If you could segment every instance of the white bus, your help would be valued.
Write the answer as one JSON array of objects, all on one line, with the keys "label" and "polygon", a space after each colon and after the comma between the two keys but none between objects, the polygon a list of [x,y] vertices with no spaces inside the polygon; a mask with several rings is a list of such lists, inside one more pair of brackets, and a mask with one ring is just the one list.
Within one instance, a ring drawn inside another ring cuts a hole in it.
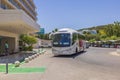
[{"label": "white bus", "polygon": [[69,55],[74,54],[81,51],[84,51],[86,47],[86,45],[85,40],[84,42],[81,38],[81,40],[77,37],[80,37],[79,33],[75,30],[67,28],[64,28],[57,31],[58,32],[53,33],[52,38],[52,52],[55,56],[60,55]]}]

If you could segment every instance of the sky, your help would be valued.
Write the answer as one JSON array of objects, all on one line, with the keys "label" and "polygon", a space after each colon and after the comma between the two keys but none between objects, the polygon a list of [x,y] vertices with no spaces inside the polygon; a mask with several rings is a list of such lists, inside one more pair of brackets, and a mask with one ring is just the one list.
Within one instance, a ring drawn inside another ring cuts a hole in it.
[{"label": "sky", "polygon": [[45,28],[45,32],[48,33],[55,29],[56,27],[57,29],[64,28],[71,28],[76,30],[80,29],[85,28],[96,26],[108,24],[113,23],[115,21],[120,21],[120,0],[34,0],[35,4],[37,9],[36,9],[38,16],[37,14],[38,21],[37,21],[41,28]]}]

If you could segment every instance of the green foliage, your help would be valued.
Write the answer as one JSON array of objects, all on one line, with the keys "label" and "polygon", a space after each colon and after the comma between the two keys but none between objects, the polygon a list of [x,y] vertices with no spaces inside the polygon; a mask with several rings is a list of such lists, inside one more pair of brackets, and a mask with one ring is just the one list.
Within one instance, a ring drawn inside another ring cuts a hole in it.
[{"label": "green foliage", "polygon": [[110,36],[111,40],[116,40],[118,38],[115,36],[111,36],[111,38]]},{"label": "green foliage", "polygon": [[85,39],[85,36],[83,35],[78,35],[78,39]]},{"label": "green foliage", "polygon": [[57,32],[59,30],[57,28],[53,31]]},{"label": "green foliage", "polygon": [[100,35],[100,39],[103,40],[108,37],[105,35]]},{"label": "green foliage", "polygon": [[[48,40],[50,40],[49,36],[51,33],[47,33],[49,34],[40,34],[39,33],[38,38]],[[53,30],[52,33],[56,32],[59,30],[57,28]]]},{"label": "green foliage", "polygon": [[40,34],[39,33],[38,38],[43,39],[44,39],[44,34]]},{"label": "green foliage", "polygon": [[[101,40],[102,41],[115,40],[119,40],[120,38],[119,39],[120,35],[120,22],[117,21],[112,24],[98,26],[90,28],[84,29],[87,30],[96,30],[98,34],[92,35],[94,34],[90,34],[87,32],[83,32],[84,36],[85,34],[85,39],[89,41],[95,39],[96,41]],[[81,31],[80,29],[79,31]]]},{"label": "green foliage", "polygon": [[23,51],[24,50],[27,51],[27,50],[31,51],[33,49],[32,45],[36,43],[37,43],[37,39],[35,37],[26,35],[27,34],[24,34],[20,35],[20,41],[24,44],[20,45],[23,47],[21,47]]},{"label": "green foliage", "polygon": [[57,27],[56,29],[55,29],[52,31],[53,33],[58,31]]},{"label": "green foliage", "polygon": [[33,47],[31,46],[23,46],[22,50],[25,51],[32,51]]},{"label": "green foliage", "polygon": [[84,31],[83,34],[87,35],[92,34],[90,32],[86,31]]},{"label": "green foliage", "polygon": [[91,39],[91,40],[88,41],[92,43],[96,41],[95,39]]},{"label": "green foliage", "polygon": [[29,36],[25,35],[23,38],[23,42],[27,44],[28,45],[32,46],[33,44],[37,43],[37,41],[35,37],[31,36]]},{"label": "green foliage", "polygon": [[89,34],[85,35],[85,40],[90,41],[88,40],[94,39],[98,41],[100,40],[100,36],[97,34]]},{"label": "green foliage", "polygon": [[49,34],[39,34],[38,38],[42,39],[49,40]]}]

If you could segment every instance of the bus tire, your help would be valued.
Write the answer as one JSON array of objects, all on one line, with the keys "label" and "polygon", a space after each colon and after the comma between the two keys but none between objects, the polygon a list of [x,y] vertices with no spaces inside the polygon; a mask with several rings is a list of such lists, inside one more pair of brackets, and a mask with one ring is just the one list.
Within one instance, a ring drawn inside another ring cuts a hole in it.
[{"label": "bus tire", "polygon": [[54,57],[57,57],[59,55],[55,54],[54,53]]},{"label": "bus tire", "polygon": [[83,51],[84,53],[85,49],[83,46]]},{"label": "bus tire", "polygon": [[76,47],[76,53],[78,53],[78,49]]}]

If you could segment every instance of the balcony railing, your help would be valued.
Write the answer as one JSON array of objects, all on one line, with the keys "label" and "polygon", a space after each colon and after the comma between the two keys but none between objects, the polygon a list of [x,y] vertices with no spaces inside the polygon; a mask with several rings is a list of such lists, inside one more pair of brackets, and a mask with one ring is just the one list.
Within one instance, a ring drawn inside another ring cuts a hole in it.
[{"label": "balcony railing", "polygon": [[29,1],[31,0],[26,0],[32,7],[33,8],[34,8],[31,2]]},{"label": "balcony railing", "polygon": [[30,0],[27,0],[32,7],[35,8],[33,4],[32,4]]},{"label": "balcony railing", "polygon": [[28,5],[35,15],[37,15],[37,13],[35,11],[35,7],[33,7],[30,1],[31,0],[24,0],[26,3]]},{"label": "balcony railing", "polygon": [[19,9],[21,9],[21,7],[13,0],[7,0],[10,2]]},{"label": "balcony railing", "polygon": [[23,0],[19,0],[25,7],[26,8],[28,12],[30,12],[33,17],[34,15],[34,19],[36,17],[29,7],[28,8],[27,4],[24,3]]},{"label": "balcony railing", "polygon": [[3,4],[1,4],[1,8],[3,9],[7,9],[7,6]]}]

